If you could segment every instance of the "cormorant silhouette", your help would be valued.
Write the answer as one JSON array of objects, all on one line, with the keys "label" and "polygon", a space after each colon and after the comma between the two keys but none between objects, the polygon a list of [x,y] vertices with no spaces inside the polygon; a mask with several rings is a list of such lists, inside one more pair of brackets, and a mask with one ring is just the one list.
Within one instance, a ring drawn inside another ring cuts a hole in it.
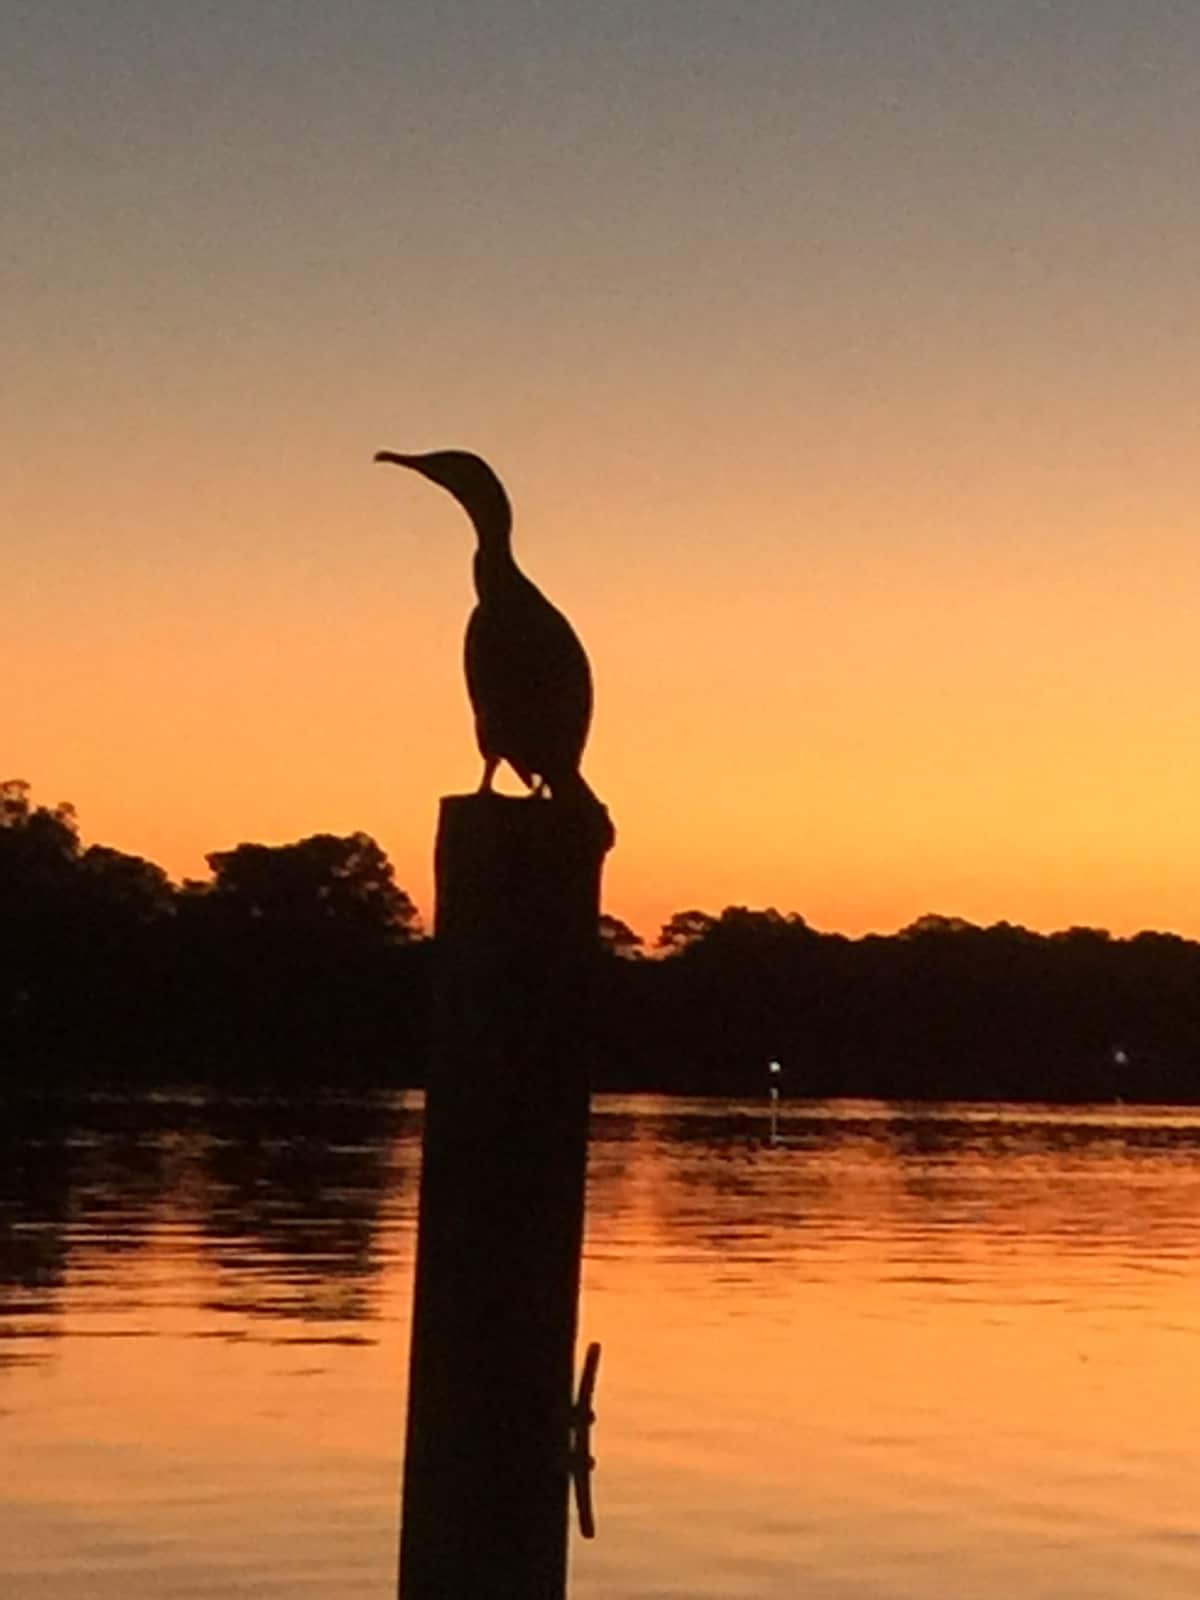
[{"label": "cormorant silhouette", "polygon": [[504,759],[536,795],[547,789],[556,800],[583,800],[602,814],[609,843],[613,834],[606,810],[578,771],[593,709],[591,675],[585,650],[567,619],[519,569],[511,550],[512,512],[506,492],[492,469],[478,456],[458,449],[418,454],[377,451],[374,460],[409,467],[447,490],[467,512],[479,538],[473,566],[477,601],[465,633],[465,670],[479,748],[485,763],[479,791],[489,793],[498,763]]}]

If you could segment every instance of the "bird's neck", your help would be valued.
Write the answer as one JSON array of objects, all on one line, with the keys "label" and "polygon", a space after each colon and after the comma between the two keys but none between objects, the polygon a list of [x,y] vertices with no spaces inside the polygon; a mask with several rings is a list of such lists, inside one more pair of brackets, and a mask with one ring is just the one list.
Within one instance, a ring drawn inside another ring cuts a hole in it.
[{"label": "bird's neck", "polygon": [[486,526],[476,520],[478,544],[474,559],[474,575],[477,594],[482,599],[519,574],[511,549],[511,526],[507,523],[493,522]]}]

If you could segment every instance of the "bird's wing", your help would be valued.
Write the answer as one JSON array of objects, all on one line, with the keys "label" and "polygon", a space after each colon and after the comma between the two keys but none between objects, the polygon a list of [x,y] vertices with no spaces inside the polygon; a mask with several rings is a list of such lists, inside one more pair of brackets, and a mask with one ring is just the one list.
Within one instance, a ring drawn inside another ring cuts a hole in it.
[{"label": "bird's wing", "polygon": [[465,660],[468,689],[487,754],[516,758],[537,773],[577,767],[590,722],[592,700],[591,677],[585,652],[567,619],[531,585],[505,597],[504,605],[482,602],[471,615],[465,642]]}]

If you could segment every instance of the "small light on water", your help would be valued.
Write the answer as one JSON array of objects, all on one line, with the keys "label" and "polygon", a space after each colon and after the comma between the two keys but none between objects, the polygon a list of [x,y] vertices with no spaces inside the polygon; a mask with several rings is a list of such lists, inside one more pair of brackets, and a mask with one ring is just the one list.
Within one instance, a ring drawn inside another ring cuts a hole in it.
[{"label": "small light on water", "polygon": [[779,1129],[778,1124],[780,1093],[779,1082],[782,1072],[781,1062],[773,1059],[767,1064],[770,1077],[769,1093],[770,1109],[770,1142],[773,1146],[779,1142]]}]

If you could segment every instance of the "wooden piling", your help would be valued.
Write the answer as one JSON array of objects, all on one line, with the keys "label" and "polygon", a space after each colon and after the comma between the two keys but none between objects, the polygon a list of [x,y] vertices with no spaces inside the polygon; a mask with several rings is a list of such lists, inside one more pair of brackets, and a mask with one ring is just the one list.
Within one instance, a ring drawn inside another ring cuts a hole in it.
[{"label": "wooden piling", "polygon": [[443,799],[436,852],[436,975],[434,1045],[426,1097],[400,1552],[399,1600],[564,1600],[566,1581],[570,1413],[582,1240],[588,1106],[586,1012],[597,956],[600,870],[608,838],[594,809],[482,794]]}]

